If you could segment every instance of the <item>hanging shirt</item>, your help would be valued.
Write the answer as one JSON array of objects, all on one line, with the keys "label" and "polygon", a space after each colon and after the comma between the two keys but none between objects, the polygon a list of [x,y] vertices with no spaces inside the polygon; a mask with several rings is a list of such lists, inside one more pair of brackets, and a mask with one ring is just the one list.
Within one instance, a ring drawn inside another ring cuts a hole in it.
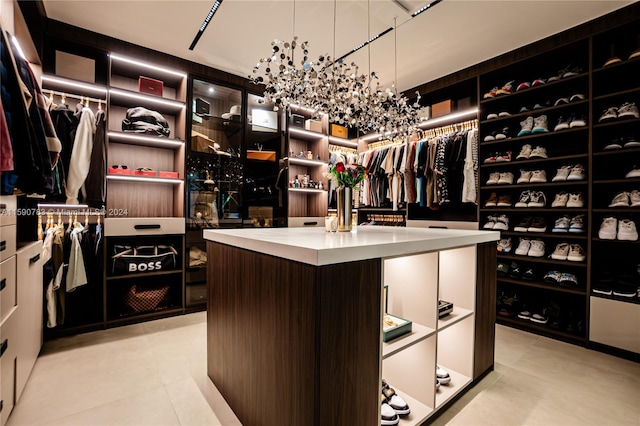
[{"label": "hanging shirt", "polygon": [[79,191],[83,186],[86,178],[89,172],[94,139],[94,135],[96,131],[95,115],[91,109],[84,107],[81,112],[80,121],[77,130],[73,146],[73,151],[71,155],[66,191],[67,197],[66,204],[78,204]]}]

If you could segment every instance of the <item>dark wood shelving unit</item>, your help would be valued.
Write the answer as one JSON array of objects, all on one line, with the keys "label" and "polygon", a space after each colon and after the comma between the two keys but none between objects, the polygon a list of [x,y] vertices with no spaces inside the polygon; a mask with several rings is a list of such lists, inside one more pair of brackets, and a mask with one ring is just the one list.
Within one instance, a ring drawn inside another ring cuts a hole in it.
[{"label": "dark wood shelving unit", "polygon": [[558,330],[546,325],[537,324],[531,321],[523,320],[516,317],[507,317],[498,315],[495,320],[499,324],[508,326],[522,330],[563,341],[580,345],[586,345],[587,341],[586,337],[581,336],[561,330]]},{"label": "dark wood shelving unit", "polygon": [[498,277],[496,281],[527,287],[537,288],[579,295],[586,296],[586,292],[585,288],[580,288],[564,287],[559,285],[536,280],[534,281],[521,280],[513,278],[505,277]]},{"label": "dark wood shelving unit", "polygon": [[583,268],[587,267],[586,261],[576,262],[577,261],[556,260],[548,258],[546,253],[544,257],[535,257],[523,255],[508,254],[498,253],[497,255],[498,259],[504,259],[516,261],[527,262],[532,262],[545,264],[560,265],[576,267]]},{"label": "dark wood shelving unit", "polygon": [[[519,166],[528,167],[529,164],[546,163],[552,161],[561,161],[579,159],[588,159],[588,152],[583,154],[578,154],[555,156],[547,158],[521,159],[514,159],[510,161],[484,163],[480,164],[480,168],[485,168],[501,166]],[[518,155],[517,153],[513,153],[514,157]]]}]

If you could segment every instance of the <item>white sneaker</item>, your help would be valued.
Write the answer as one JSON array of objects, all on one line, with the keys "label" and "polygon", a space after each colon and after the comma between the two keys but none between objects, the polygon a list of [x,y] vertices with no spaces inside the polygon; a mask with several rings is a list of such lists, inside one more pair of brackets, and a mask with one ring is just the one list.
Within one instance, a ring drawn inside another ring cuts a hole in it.
[{"label": "white sneaker", "polygon": [[522,159],[528,159],[532,152],[532,148],[530,144],[525,144],[521,149],[521,150],[517,157],[516,158],[517,160]]},{"label": "white sneaker", "polygon": [[542,183],[547,182],[546,172],[543,170],[535,170],[534,172],[533,170],[531,177],[529,181],[531,183]]},{"label": "white sneaker", "polygon": [[569,252],[567,256],[567,260],[570,261],[574,261],[581,262],[585,260],[586,259],[586,255],[582,247],[578,244],[572,244],[571,243]]},{"label": "white sneaker", "polygon": [[569,232],[572,233],[580,233],[584,232],[584,219],[585,215],[581,214],[576,216],[571,219],[569,227]]},{"label": "white sneaker", "polygon": [[617,239],[627,241],[636,241],[638,238],[638,233],[636,227],[635,222],[629,219],[621,219],[618,225]]},{"label": "white sneaker", "polygon": [[531,131],[532,134],[545,133],[549,132],[548,131],[548,127],[547,116],[545,115],[541,115],[541,116],[534,118],[534,125]]},{"label": "white sneaker", "polygon": [[557,171],[556,175],[552,178],[552,182],[562,181],[566,181],[571,171],[571,166],[562,166],[561,168],[557,169]]},{"label": "white sneaker", "polygon": [[539,146],[537,146],[537,147],[533,149],[529,157],[530,158],[548,158],[546,148]]},{"label": "white sneaker", "polygon": [[541,191],[533,191],[530,195],[530,200],[528,204],[528,207],[545,207],[546,203],[546,198],[545,194]]},{"label": "white sneaker", "polygon": [[486,183],[488,185],[493,185],[498,184],[499,179],[500,177],[500,173],[498,172],[492,172],[491,174],[490,172],[489,178]]},{"label": "white sneaker", "polygon": [[586,174],[584,168],[581,164],[578,164],[572,167],[570,172],[566,179],[568,181],[577,181],[586,179]]},{"label": "white sneaker", "polygon": [[570,220],[569,216],[562,216],[555,221],[555,224],[552,230],[553,233],[564,232],[568,232],[570,227]]},{"label": "white sneaker", "polygon": [[521,170],[520,172],[520,176],[517,181],[518,184],[523,183],[527,183],[530,181],[532,174],[532,172],[530,171]]},{"label": "white sneaker", "polygon": [[614,107],[609,107],[611,108],[606,109],[601,116],[598,121],[601,122],[619,118],[618,117],[618,108]]},{"label": "white sneaker", "polygon": [[624,176],[627,178],[633,178],[640,177],[640,167],[635,166]]},{"label": "white sneaker", "polygon": [[551,255],[551,259],[558,260],[567,260],[567,257],[569,252],[569,248],[570,248],[568,243],[558,243],[554,251]]},{"label": "white sneaker", "polygon": [[531,198],[531,191],[527,190],[522,192],[519,199],[516,203],[514,207],[528,207],[528,204]]},{"label": "white sneaker", "polygon": [[437,365],[436,376],[438,381],[443,385],[449,384],[451,380],[449,373],[445,370],[438,366]]},{"label": "white sneaker", "polygon": [[502,172],[504,173],[499,173],[499,178],[497,183],[500,184],[513,184],[514,177],[513,173],[509,172]]},{"label": "white sneaker", "polygon": [[633,101],[630,103],[628,102],[624,104],[618,109],[618,118],[630,117],[635,118],[640,118],[640,114],[638,108]]},{"label": "white sneaker", "polygon": [[530,239],[520,238],[518,247],[516,249],[514,253],[517,255],[527,255],[531,247],[531,243]]},{"label": "white sneaker", "polygon": [[486,230],[494,229],[497,219],[497,216],[493,215],[489,215],[488,217],[487,215],[487,222],[483,225],[483,229],[488,229]]},{"label": "white sneaker", "polygon": [[545,251],[545,245],[543,241],[541,240],[531,240],[530,244],[530,248],[528,252],[528,256],[535,257],[544,257]]},{"label": "white sneaker", "polygon": [[636,190],[632,190],[630,194],[630,202],[631,202],[630,206],[633,207],[640,207],[640,191]]},{"label": "white sneaker", "polygon": [[388,426],[393,426],[399,424],[399,416],[391,406],[386,403],[381,403],[381,425]]},{"label": "white sneaker", "polygon": [[618,223],[617,219],[614,217],[608,217],[603,219],[603,221],[598,232],[598,238],[605,240],[616,240],[616,235]]},{"label": "white sneaker", "polygon": [[569,194],[569,198],[566,204],[566,207],[571,208],[582,208],[584,205],[584,200],[582,195],[583,194],[579,192],[577,193],[571,193]]},{"label": "white sneaker", "polygon": [[555,208],[558,207],[566,207],[569,196],[569,194],[565,192],[560,192],[555,195],[555,198],[551,205],[551,207]]},{"label": "white sneaker", "polygon": [[608,207],[614,208],[617,207],[629,207],[630,205],[630,193],[626,192],[627,191],[622,191],[615,195]]},{"label": "white sneaker", "polygon": [[517,135],[518,137],[528,135],[532,133],[532,129],[534,125],[534,118],[530,116],[523,121],[521,123],[520,121],[521,129]]},{"label": "white sneaker", "polygon": [[492,229],[497,230],[505,230],[505,231],[509,230],[509,219],[506,215],[502,214],[503,215],[495,216],[494,218],[495,222]]}]

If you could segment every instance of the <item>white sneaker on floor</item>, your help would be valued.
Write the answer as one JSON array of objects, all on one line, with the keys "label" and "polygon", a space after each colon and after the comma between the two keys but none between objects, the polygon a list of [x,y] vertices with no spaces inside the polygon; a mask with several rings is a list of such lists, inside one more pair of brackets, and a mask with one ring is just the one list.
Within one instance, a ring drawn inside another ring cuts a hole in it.
[{"label": "white sneaker on floor", "polygon": [[603,219],[602,223],[598,232],[598,238],[606,240],[615,240],[617,231],[618,222],[615,217],[608,217]]},{"label": "white sneaker on floor", "polygon": [[638,238],[638,233],[636,227],[635,222],[629,219],[621,219],[618,224],[618,228],[617,239],[625,241],[636,241]]}]

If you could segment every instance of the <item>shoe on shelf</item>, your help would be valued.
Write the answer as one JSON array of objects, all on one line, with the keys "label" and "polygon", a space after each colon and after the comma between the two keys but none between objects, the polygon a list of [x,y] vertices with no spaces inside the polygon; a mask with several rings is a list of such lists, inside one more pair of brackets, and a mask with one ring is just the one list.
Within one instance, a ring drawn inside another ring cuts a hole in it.
[{"label": "shoe on shelf", "polygon": [[495,138],[497,140],[501,140],[509,138],[509,127],[504,127],[504,128],[496,133]]},{"label": "shoe on shelf", "polygon": [[451,379],[449,373],[445,370],[438,366],[437,365],[436,374],[437,380],[439,381],[441,385],[446,385],[450,383]]},{"label": "shoe on shelf", "polygon": [[625,191],[621,191],[616,194],[612,200],[608,207],[612,208],[621,207],[629,207],[630,205],[630,193]]},{"label": "shoe on shelf", "polygon": [[524,320],[530,320],[532,314],[530,310],[529,311],[526,307],[522,307],[524,308],[518,313],[517,317]]},{"label": "shoe on shelf", "polygon": [[569,102],[577,102],[586,99],[586,98],[584,94],[576,93],[570,97]]},{"label": "shoe on shelf", "polygon": [[497,139],[495,137],[497,133],[497,131],[494,131],[489,134],[485,136],[484,141],[485,142],[493,141]]},{"label": "shoe on shelf", "polygon": [[638,233],[636,227],[635,222],[629,219],[623,219],[619,221],[618,226],[617,239],[623,241],[638,241]]},{"label": "shoe on shelf", "polygon": [[617,232],[618,222],[617,218],[613,217],[607,217],[603,219],[598,232],[598,238],[605,240],[615,240]]},{"label": "shoe on shelf", "polygon": [[391,426],[398,425],[400,420],[399,416],[393,408],[386,402],[385,403],[386,398],[381,394],[382,401],[381,406],[381,425],[386,426]]},{"label": "shoe on shelf", "polygon": [[632,298],[637,296],[637,290],[638,286],[631,281],[624,280],[619,278],[613,285],[612,294],[621,297]]},{"label": "shoe on shelf", "polygon": [[528,253],[531,247],[531,240],[524,238],[520,238],[519,240],[519,244],[514,253],[518,255],[526,256]]},{"label": "shoe on shelf", "polygon": [[531,172],[531,177],[529,181],[531,183],[543,183],[547,182],[546,172],[543,170],[536,170]]},{"label": "shoe on shelf", "polygon": [[625,102],[618,110],[618,118],[640,118],[640,113],[637,106],[636,107],[635,102]]},{"label": "shoe on shelf", "polygon": [[562,98],[558,98],[554,103],[554,106],[560,106],[558,105],[568,104],[569,102],[569,98],[564,97],[560,97]]},{"label": "shoe on shelf", "polygon": [[487,116],[487,120],[489,120],[493,119],[498,118],[498,114],[494,113],[489,113]]},{"label": "shoe on shelf", "polygon": [[556,125],[554,128],[554,131],[557,131],[567,129],[569,128],[569,121],[567,120],[562,116],[560,116]]},{"label": "shoe on shelf", "polygon": [[541,116],[534,118],[534,125],[531,131],[532,134],[547,133],[548,131],[548,127],[547,116],[545,115],[541,115]]},{"label": "shoe on shelf", "polygon": [[498,87],[494,87],[488,92],[483,95],[483,99],[495,98]]},{"label": "shoe on shelf", "polygon": [[632,169],[625,175],[625,178],[635,178],[640,177],[640,167],[634,165]]},{"label": "shoe on shelf", "polygon": [[611,141],[606,145],[604,146],[603,150],[605,151],[621,149],[624,148],[622,144],[623,140],[622,138],[616,138]]},{"label": "shoe on shelf", "polygon": [[526,280],[533,281],[537,280],[539,277],[538,273],[535,269],[530,267],[523,272],[522,277],[522,278]]},{"label": "shoe on shelf", "polygon": [[548,158],[546,148],[540,146],[536,146],[532,151],[529,157],[530,159],[539,158],[544,158],[544,159]]},{"label": "shoe on shelf", "polygon": [[626,141],[624,144],[624,148],[629,148],[640,147],[640,141],[634,134],[626,139]]},{"label": "shoe on shelf", "polygon": [[513,173],[509,172],[501,172],[503,173],[499,173],[497,184],[502,184],[500,185],[507,184],[513,184],[514,178],[514,177]]},{"label": "shoe on shelf", "polygon": [[565,78],[578,75],[582,73],[583,73],[583,68],[579,66],[569,66],[565,71],[562,76],[562,78]]},{"label": "shoe on shelf", "polygon": [[488,155],[488,157],[483,160],[483,163],[495,163],[497,159],[498,153],[492,153]]},{"label": "shoe on shelf", "polygon": [[548,320],[547,310],[546,308],[538,312],[533,313],[530,319],[533,322],[540,324],[547,324]]},{"label": "shoe on shelf", "polygon": [[531,87],[531,84],[528,82],[522,82],[517,86],[516,91],[524,90],[525,89]]},{"label": "shoe on shelf", "polygon": [[569,194],[566,192],[562,191],[562,192],[557,193],[554,200],[551,205],[552,208],[562,207],[566,207],[569,198]]},{"label": "shoe on shelf", "polygon": [[489,197],[486,201],[485,203],[485,207],[496,207],[497,205],[498,198],[497,193],[493,192],[492,192]]},{"label": "shoe on shelf", "polygon": [[529,112],[531,110],[526,106],[522,106],[520,110],[519,109],[519,113]]},{"label": "shoe on shelf", "polygon": [[505,231],[509,230],[509,219],[506,215],[502,214],[495,217],[495,223],[493,227],[494,230],[505,230]]},{"label": "shoe on shelf", "polygon": [[509,265],[506,263],[502,262],[498,262],[496,272],[497,276],[507,276],[507,275],[509,272]]},{"label": "shoe on shelf", "polygon": [[489,178],[486,182],[486,185],[494,185],[498,184],[500,176],[501,173],[497,172],[492,172],[491,174],[490,172]]},{"label": "shoe on shelf", "polygon": [[578,192],[574,193],[570,193],[566,205],[566,207],[571,208],[580,208],[584,207],[584,200],[583,196],[581,192]]},{"label": "shoe on shelf", "polygon": [[497,216],[495,215],[491,215],[487,216],[487,222],[483,225],[483,229],[489,230],[494,229],[497,219]]},{"label": "shoe on shelf", "polygon": [[534,217],[530,225],[527,229],[527,232],[534,232],[541,233],[546,232],[547,226],[546,220],[542,217]]},{"label": "shoe on shelf", "polygon": [[584,115],[577,116],[573,115],[569,118],[569,127],[572,128],[581,127],[585,127],[587,123],[586,124],[586,119]]},{"label": "shoe on shelf", "polygon": [[610,107],[603,111],[603,112],[598,121],[600,123],[616,119],[618,118],[618,108],[616,107]]},{"label": "shoe on shelf", "polygon": [[614,279],[612,275],[608,272],[601,272],[595,281],[592,285],[592,292],[598,294],[608,295],[612,295],[613,291]]},{"label": "shoe on shelf", "polygon": [[509,276],[513,278],[521,278],[522,271],[518,264],[515,262],[511,262],[510,269],[510,271],[508,275]]},{"label": "shoe on shelf", "polygon": [[[546,273],[543,278],[543,281],[549,283],[555,284],[559,284],[560,279],[561,275],[561,271],[553,270]],[[556,249],[557,251],[557,246]]]},{"label": "shoe on shelf", "polygon": [[546,83],[546,79],[540,78],[536,79],[532,82],[532,87],[533,87],[544,84]]},{"label": "shoe on shelf", "polygon": [[570,223],[571,221],[569,216],[565,215],[557,219],[553,228],[552,231],[554,233],[568,232],[570,228]]},{"label": "shoe on shelf", "polygon": [[636,190],[632,190],[630,193],[630,203],[631,201],[630,207],[640,207],[640,191]]},{"label": "shoe on shelf", "polygon": [[635,58],[640,57],[640,47],[632,52],[628,58],[628,60],[634,59]]},{"label": "shoe on shelf", "polygon": [[498,199],[497,206],[498,207],[511,207],[512,205],[511,196],[507,194],[508,195],[500,195]]},{"label": "shoe on shelf", "polygon": [[546,198],[545,194],[541,191],[534,191],[530,193],[530,200],[528,204],[528,207],[545,207],[546,203]]},{"label": "shoe on shelf", "polygon": [[396,393],[394,389],[390,387],[384,379],[382,381],[382,395],[386,398],[386,402],[394,411],[397,415],[402,416],[410,414],[410,409],[407,403]]},{"label": "shoe on shelf", "polygon": [[533,218],[529,216],[526,216],[528,217],[524,217],[514,228],[514,231],[519,232],[528,232],[529,227],[531,226],[533,222]]},{"label": "shoe on shelf", "polygon": [[622,61],[619,57],[615,56],[610,57],[612,58],[607,59],[603,65],[603,67],[606,67],[614,64],[621,63]]},{"label": "shoe on shelf", "polygon": [[506,151],[508,152],[502,153],[496,156],[496,162],[510,162],[512,154],[511,151]]},{"label": "shoe on shelf", "polygon": [[532,133],[532,131],[534,124],[534,119],[531,115],[524,120],[524,121],[520,122],[521,128],[521,129],[517,135],[518,137],[528,135]]},{"label": "shoe on shelf", "polygon": [[499,112],[498,116],[501,117],[508,117],[512,115],[507,111],[502,111],[500,112]]},{"label": "shoe on shelf", "polygon": [[495,94],[496,96],[501,95],[507,95],[512,93],[512,87],[515,81],[513,80],[504,84],[502,88],[496,90]]},{"label": "shoe on shelf", "polygon": [[580,233],[584,232],[584,219],[585,215],[581,214],[576,216],[571,219],[568,231],[571,233]]},{"label": "shoe on shelf", "polygon": [[532,171],[520,170],[520,175],[517,181],[518,184],[525,183],[529,183],[530,180],[533,172]]},{"label": "shoe on shelf", "polygon": [[539,103],[535,104],[532,109],[535,110],[542,109],[549,106],[550,105],[550,101],[547,101],[544,105]]},{"label": "shoe on shelf", "polygon": [[566,287],[576,287],[578,286],[578,282],[577,277],[573,274],[565,272],[560,275],[559,284]]},{"label": "shoe on shelf", "polygon": [[531,192],[533,191],[527,190],[526,190],[521,193],[519,200],[516,202],[515,207],[528,207],[528,205],[531,199]]},{"label": "shoe on shelf", "polygon": [[566,165],[568,166],[561,166],[561,167],[557,169],[557,171],[556,175],[552,178],[552,182],[565,181],[566,181],[572,169],[571,166]]},{"label": "shoe on shelf", "polygon": [[557,244],[555,249],[551,255],[551,259],[558,260],[567,260],[567,256],[569,252],[570,247],[568,243],[560,243],[558,244]]},{"label": "shoe on shelf", "polygon": [[532,148],[530,144],[527,144],[523,145],[520,151],[520,152],[516,158],[516,160],[524,159],[528,159],[531,154],[532,150]]},{"label": "shoe on shelf", "polygon": [[567,259],[569,261],[583,262],[586,258],[586,254],[584,250],[581,245],[577,244],[570,244]]},{"label": "shoe on shelf", "polygon": [[585,180],[586,178],[586,174],[584,168],[581,164],[577,164],[571,168],[570,172],[565,180],[570,181],[578,181]]},{"label": "shoe on shelf", "polygon": [[531,240],[530,243],[530,248],[527,254],[528,256],[533,257],[544,257],[545,253],[545,245],[544,241],[540,240]]}]

